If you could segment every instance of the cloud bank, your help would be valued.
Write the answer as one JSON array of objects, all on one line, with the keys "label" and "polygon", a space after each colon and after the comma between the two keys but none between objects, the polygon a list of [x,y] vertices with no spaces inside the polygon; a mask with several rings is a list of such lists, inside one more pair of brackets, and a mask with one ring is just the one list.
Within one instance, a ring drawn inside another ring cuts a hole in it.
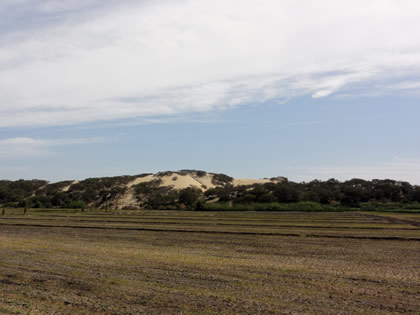
[{"label": "cloud bank", "polygon": [[406,79],[420,77],[420,41],[416,38],[420,31],[420,2],[416,0],[325,0],[313,1],[241,0],[119,1],[79,0],[59,1],[20,0],[1,2],[0,11],[0,127],[65,125],[130,118],[222,110],[245,104],[283,100],[302,95],[311,95],[315,98],[326,97],[356,85],[392,81],[388,91],[408,91],[418,88],[418,80]]}]

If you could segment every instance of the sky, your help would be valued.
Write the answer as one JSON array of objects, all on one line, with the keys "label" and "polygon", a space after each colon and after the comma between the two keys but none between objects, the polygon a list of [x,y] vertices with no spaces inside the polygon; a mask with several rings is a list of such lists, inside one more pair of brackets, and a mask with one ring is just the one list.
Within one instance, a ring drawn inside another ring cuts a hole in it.
[{"label": "sky", "polygon": [[226,174],[239,178],[258,178],[284,176],[294,181],[336,178],[344,181],[352,178],[377,179],[391,178],[420,185],[420,18],[420,2],[416,0],[281,0],[120,0],[0,0],[0,179],[38,179],[53,181],[187,169],[197,169]]}]

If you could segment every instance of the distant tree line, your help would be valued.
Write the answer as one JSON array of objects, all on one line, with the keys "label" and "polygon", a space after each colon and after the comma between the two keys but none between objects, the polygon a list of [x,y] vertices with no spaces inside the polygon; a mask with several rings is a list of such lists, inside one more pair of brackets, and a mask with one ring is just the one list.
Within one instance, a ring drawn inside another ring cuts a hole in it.
[{"label": "distant tree line", "polygon": [[339,204],[347,206],[359,207],[361,203],[368,202],[400,202],[404,203],[411,202],[420,202],[420,186],[413,186],[406,182],[402,182],[391,180],[376,180],[368,181],[360,179],[354,179],[343,182],[333,179],[325,181],[314,180],[308,183],[296,183],[287,181],[278,183],[273,183],[257,184],[249,186],[236,186],[228,185],[207,190],[204,195],[207,200],[216,198],[220,201],[231,202],[240,204],[255,203],[269,203],[273,202],[286,203],[294,203],[304,201],[314,202],[322,204]]},{"label": "distant tree line", "polygon": [[[354,179],[342,182],[332,179],[325,181],[316,180],[305,183],[297,183],[285,180],[278,183],[274,181],[268,183],[243,186],[232,186],[232,177],[222,174],[213,174],[213,181],[221,186],[210,189],[204,192],[196,188],[188,188],[180,190],[176,190],[169,187],[162,187],[160,178],[132,186],[138,206],[143,208],[158,209],[196,209],[200,210],[212,209],[221,210],[227,207],[236,207],[236,209],[283,209],[287,203],[290,210],[299,207],[305,207],[309,209],[330,209],[334,207],[372,209],[405,205],[416,208],[416,204],[420,202],[420,187],[405,182],[390,180],[376,180],[368,181],[360,179]],[[127,192],[127,184],[140,176],[146,176],[151,174],[143,174],[136,176],[124,176],[87,179],[74,184],[70,181],[49,184],[47,181],[37,180],[0,181],[0,207],[55,208],[78,208],[91,207],[102,208],[115,206],[118,199]],[[202,171],[184,170],[175,174],[186,174],[191,171],[197,176],[202,177],[208,174]],[[174,172],[165,172],[160,176],[174,175]]]},{"label": "distant tree line", "polygon": [[415,203],[420,203],[420,187],[412,185],[406,182],[402,182],[393,180],[376,180],[368,181],[360,179],[353,179],[348,181],[342,182],[335,179],[331,179],[326,181],[315,180],[308,183],[296,183],[287,181],[278,183],[269,183],[247,186],[237,186],[227,185],[207,190],[204,194],[204,200],[208,201],[213,200],[221,204],[208,207],[209,208],[223,207],[223,204],[227,204],[238,209],[242,209],[244,205],[260,205],[258,209],[270,206],[279,210],[285,207],[278,204],[293,204],[296,206],[288,206],[287,209],[295,209],[298,203],[301,207],[306,207],[312,209],[317,205],[316,208],[328,210],[328,209],[351,208],[359,208],[376,210],[380,208],[383,209],[387,206],[400,207],[405,204],[415,208],[420,208],[420,204],[412,204]]}]

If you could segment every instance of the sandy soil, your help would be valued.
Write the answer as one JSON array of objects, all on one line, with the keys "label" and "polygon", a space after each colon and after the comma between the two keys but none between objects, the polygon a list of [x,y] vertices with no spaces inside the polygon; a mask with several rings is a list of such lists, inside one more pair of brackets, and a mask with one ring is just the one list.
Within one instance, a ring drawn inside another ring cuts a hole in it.
[{"label": "sandy soil", "polygon": [[138,184],[151,181],[157,178],[153,175],[149,175],[144,177],[139,177],[132,181],[127,184],[128,189],[129,188],[133,186],[138,185]]},{"label": "sandy soil", "polygon": [[204,191],[205,189],[203,188],[201,183],[191,176],[189,175],[185,175],[173,174],[173,175],[161,177],[162,182],[161,186],[170,186],[174,188],[175,189],[183,189],[191,187],[200,189],[200,190]]},{"label": "sandy soil", "polygon": [[269,179],[234,179],[233,181],[233,185],[236,186],[245,185],[262,184],[273,182]]},{"label": "sandy soil", "polygon": [[206,186],[206,190],[207,189],[215,188],[217,186],[212,183],[213,180],[213,175],[209,174],[206,175],[201,177],[197,176],[194,177],[196,181],[197,181],[202,185]]},{"label": "sandy soil", "polygon": [[153,180],[158,180],[158,179],[162,181],[161,187],[171,186],[175,189],[179,189],[180,190],[185,188],[192,187],[197,188],[203,191],[212,188],[216,187],[212,182],[213,176],[210,174],[201,177],[194,175],[184,175],[173,173],[173,174],[165,176],[160,177],[155,175],[150,175],[143,177],[139,177],[127,184],[127,188],[130,188],[140,183],[149,182]]},{"label": "sandy soil", "polygon": [[69,185],[62,188],[62,192],[66,192],[69,191],[69,190],[71,186],[76,184],[80,182],[76,180],[74,181],[70,184]]},{"label": "sandy soil", "polygon": [[134,191],[133,189],[128,189],[128,191],[126,193],[116,200],[116,204],[112,206],[116,209],[125,209],[129,208],[134,209],[138,208],[138,203],[135,196]]}]

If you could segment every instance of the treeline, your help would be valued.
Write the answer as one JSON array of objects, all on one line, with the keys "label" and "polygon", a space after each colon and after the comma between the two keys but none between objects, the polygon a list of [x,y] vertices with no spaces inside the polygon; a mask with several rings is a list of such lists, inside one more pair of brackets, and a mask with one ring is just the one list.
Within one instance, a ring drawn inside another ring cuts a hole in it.
[{"label": "treeline", "polygon": [[66,181],[49,184],[45,181],[34,180],[30,181],[21,180],[17,181],[0,181],[0,204],[4,207],[22,207],[25,205],[32,208],[83,208],[87,206],[96,207],[101,207],[118,195],[124,193],[126,189],[126,184],[138,176],[120,176],[116,177],[91,178],[73,184],[73,181]]},{"label": "treeline", "polygon": [[33,196],[34,192],[48,185],[48,181],[38,180],[22,180],[14,181],[0,180],[0,204],[4,206],[25,207],[26,205],[26,200]]},{"label": "treeline", "polygon": [[[0,181],[0,207],[61,208],[122,208],[118,203],[125,195],[128,189],[134,193],[135,206],[139,208],[160,209],[234,210],[290,210],[325,211],[350,209],[373,210],[420,209],[420,187],[405,182],[390,180],[376,180],[368,181],[360,179],[354,179],[343,182],[333,179],[322,181],[316,180],[306,183],[297,183],[285,180],[280,182],[272,181],[268,183],[245,186],[232,186],[232,177],[222,174],[212,174],[214,182],[220,186],[203,191],[195,188],[176,190],[169,186],[163,187],[159,176],[153,181],[144,182],[128,188],[127,184],[137,178],[152,174],[141,174],[143,175],[96,178],[87,179],[76,183],[69,181],[50,184],[46,181],[38,180]],[[207,172],[199,171],[184,170],[177,173],[167,172],[159,174],[161,176],[192,173],[196,176],[205,176]]]},{"label": "treeline", "polygon": [[368,181],[360,179],[354,179],[343,182],[333,179],[325,181],[314,180],[308,183],[296,183],[292,182],[270,183],[248,186],[240,186],[236,187],[229,185],[208,190],[204,193],[206,200],[215,199],[221,202],[229,202],[235,204],[270,203],[287,203],[312,202],[324,205],[341,205],[347,207],[359,207],[363,203],[407,203],[420,202],[420,187],[411,185],[407,182],[402,182],[391,180],[376,180]]}]

